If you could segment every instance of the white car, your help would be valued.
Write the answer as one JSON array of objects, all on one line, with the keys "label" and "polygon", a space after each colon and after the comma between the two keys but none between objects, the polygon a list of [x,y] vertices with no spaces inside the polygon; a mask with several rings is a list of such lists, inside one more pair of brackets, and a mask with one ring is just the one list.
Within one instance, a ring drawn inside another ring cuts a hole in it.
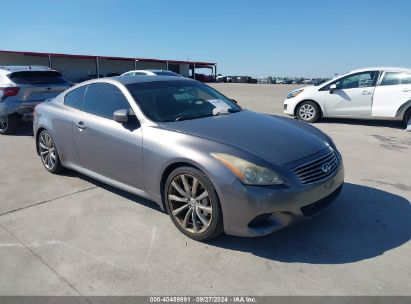
[{"label": "white car", "polygon": [[407,124],[411,124],[411,69],[401,68],[394,68],[379,67],[375,68],[366,68],[352,71],[317,86],[310,86],[294,90],[289,93],[284,103],[284,112],[289,115],[295,116],[300,120],[311,123],[323,117],[353,118],[368,119],[402,120]]},{"label": "white car", "polygon": [[183,76],[177,73],[167,70],[132,70],[134,71],[129,71],[125,73],[124,72],[121,76],[165,76],[172,76],[183,77]]}]

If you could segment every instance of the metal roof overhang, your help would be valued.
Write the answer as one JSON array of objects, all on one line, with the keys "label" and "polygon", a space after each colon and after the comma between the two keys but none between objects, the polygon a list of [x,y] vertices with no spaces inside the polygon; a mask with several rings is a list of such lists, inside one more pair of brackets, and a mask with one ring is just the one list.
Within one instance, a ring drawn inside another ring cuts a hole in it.
[{"label": "metal roof overhang", "polygon": [[50,56],[55,57],[83,58],[93,59],[94,58],[104,58],[110,60],[136,61],[153,62],[157,62],[173,64],[189,64],[190,66],[194,66],[194,63],[196,68],[203,68],[201,67],[211,68],[216,65],[216,63],[188,61],[176,60],[155,59],[149,58],[143,58],[121,57],[109,56],[87,55],[68,54],[60,53],[52,53],[36,52],[16,51],[0,50],[0,54],[16,54],[32,56],[42,56],[46,57]]}]

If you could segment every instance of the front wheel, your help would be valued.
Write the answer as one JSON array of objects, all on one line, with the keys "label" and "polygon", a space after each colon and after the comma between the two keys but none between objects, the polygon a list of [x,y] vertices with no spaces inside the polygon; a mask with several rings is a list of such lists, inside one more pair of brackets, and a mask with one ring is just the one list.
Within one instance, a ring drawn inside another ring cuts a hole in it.
[{"label": "front wheel", "polygon": [[222,233],[223,229],[223,220],[221,208],[219,200],[215,190],[211,182],[205,174],[199,170],[191,167],[181,167],[174,170],[169,176],[166,182],[164,192],[167,211],[176,227],[187,236],[195,240],[202,241],[211,239]]},{"label": "front wheel", "polygon": [[42,130],[39,136],[37,144],[39,153],[43,164],[46,170],[51,173],[56,174],[62,171],[63,167],[60,161],[54,141],[50,134],[46,130]]},{"label": "front wheel", "polygon": [[411,131],[411,108],[409,108],[406,112],[404,116],[404,125],[406,129]]},{"label": "front wheel", "polygon": [[303,101],[298,107],[296,113],[299,120],[309,123],[313,123],[319,120],[320,116],[320,109],[318,105],[315,102],[311,101]]}]

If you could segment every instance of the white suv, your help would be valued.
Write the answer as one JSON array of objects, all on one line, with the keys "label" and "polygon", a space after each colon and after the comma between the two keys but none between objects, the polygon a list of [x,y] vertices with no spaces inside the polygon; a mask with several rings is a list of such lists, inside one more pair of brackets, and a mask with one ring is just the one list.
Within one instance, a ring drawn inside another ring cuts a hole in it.
[{"label": "white suv", "polygon": [[303,121],[312,123],[323,117],[355,118],[370,119],[402,120],[407,124],[411,124],[411,69],[401,68],[386,68],[378,67],[376,68],[366,68],[352,71],[348,73],[316,86],[311,86],[295,90],[289,93],[284,103],[284,113],[294,116]]}]

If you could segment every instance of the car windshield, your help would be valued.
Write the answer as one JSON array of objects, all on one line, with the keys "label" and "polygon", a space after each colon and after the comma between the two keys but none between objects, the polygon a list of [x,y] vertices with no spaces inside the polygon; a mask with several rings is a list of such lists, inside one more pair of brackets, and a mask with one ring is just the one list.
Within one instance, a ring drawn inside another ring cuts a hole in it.
[{"label": "car windshield", "polygon": [[144,114],[150,119],[157,122],[166,122],[193,119],[209,116],[234,113],[242,110],[241,107],[220,93],[206,85],[199,82],[191,81],[156,81],[152,82],[148,82],[128,84],[127,87],[135,99]]},{"label": "car windshield", "polygon": [[61,84],[66,83],[66,81],[59,72],[55,71],[22,71],[20,72],[15,72],[10,74],[9,77],[11,80],[17,84]]}]

